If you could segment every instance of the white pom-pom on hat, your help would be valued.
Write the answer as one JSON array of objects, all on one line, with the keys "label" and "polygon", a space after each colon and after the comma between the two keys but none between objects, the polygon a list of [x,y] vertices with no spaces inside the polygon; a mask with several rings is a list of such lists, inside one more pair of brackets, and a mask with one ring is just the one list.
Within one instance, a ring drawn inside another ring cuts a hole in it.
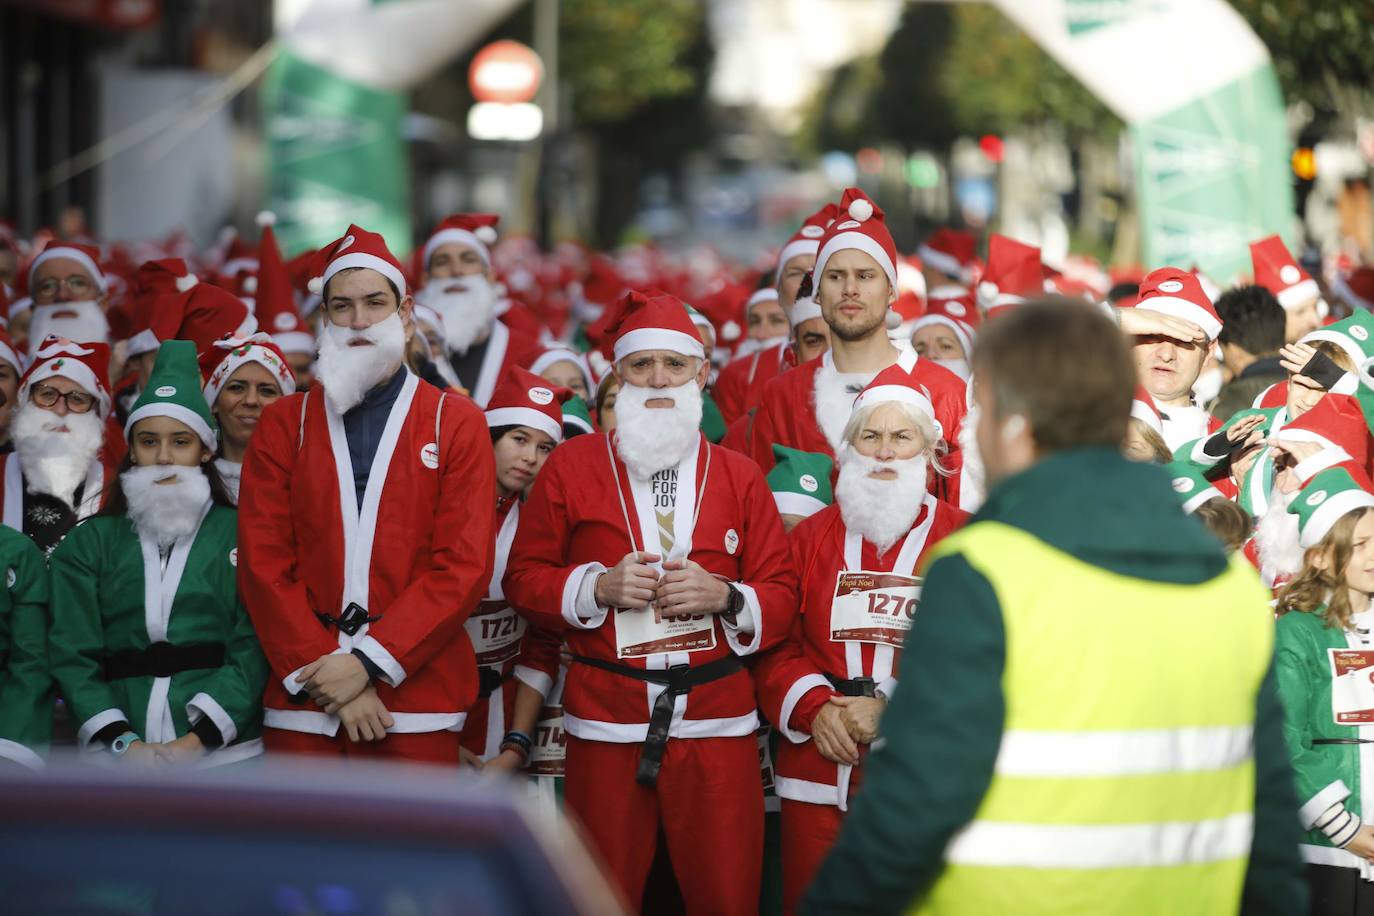
[{"label": "white pom-pom on hat", "polygon": [[739,338],[741,334],[741,328],[739,324],[733,320],[727,320],[721,328],[721,335],[723,340],[728,342],[733,341]]},{"label": "white pom-pom on hat", "polygon": [[254,295],[258,287],[258,279],[254,276],[248,276],[243,279],[241,286],[243,292],[249,295]]},{"label": "white pom-pom on hat", "polygon": [[1000,291],[998,286],[993,282],[985,280],[979,283],[977,290],[977,297],[978,303],[986,309],[994,304]]},{"label": "white pom-pom on hat", "polygon": [[196,286],[198,282],[198,277],[194,274],[187,274],[187,275],[176,277],[175,284],[178,291],[183,292],[187,291]]},{"label": "white pom-pom on hat", "polygon": [[273,211],[267,210],[263,210],[258,213],[255,218],[256,224],[260,227],[265,227],[274,225],[277,220],[277,216]]},{"label": "white pom-pom on hat", "polygon": [[874,210],[872,203],[868,200],[863,198],[857,198],[850,203],[848,209],[848,213],[851,218],[861,222],[867,220],[873,216]]},{"label": "white pom-pom on hat", "polygon": [[494,227],[488,225],[479,227],[473,232],[478,240],[486,244],[491,244],[495,242],[497,238],[497,233]]},{"label": "white pom-pom on hat", "polygon": [[901,315],[890,307],[885,314],[885,322],[887,330],[892,331],[896,330],[901,326],[903,319]]},{"label": "white pom-pom on hat", "polygon": [[308,291],[317,296],[322,296],[324,285],[322,277],[314,277],[309,279],[307,286]]}]

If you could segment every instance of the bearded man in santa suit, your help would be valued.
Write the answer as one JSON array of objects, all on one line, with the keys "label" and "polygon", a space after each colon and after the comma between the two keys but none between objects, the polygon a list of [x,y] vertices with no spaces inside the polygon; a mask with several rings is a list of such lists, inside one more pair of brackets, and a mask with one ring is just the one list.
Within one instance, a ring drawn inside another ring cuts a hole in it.
[{"label": "bearded man in santa suit", "polygon": [[505,597],[536,626],[563,632],[573,658],[562,703],[567,740],[565,797],[631,908],[639,907],[661,829],[689,914],[744,914],[758,911],[763,830],[763,803],[755,734],[758,722],[751,677],[740,660],[784,639],[795,615],[795,577],[777,510],[762,474],[746,457],[711,445],[700,435],[701,393],[709,371],[701,341],[680,299],[631,293],[614,334],[614,369],[620,383],[614,435],[579,435],[551,454],[525,505],[504,580]]},{"label": "bearded man in santa suit", "polygon": [[34,351],[34,361],[19,382],[18,404],[11,425],[15,451],[0,457],[4,488],[0,488],[0,517],[5,525],[27,534],[47,556],[76,523],[102,508],[106,482],[112,479],[114,458],[105,446],[106,422],[112,403],[108,378],[109,347],[102,343],[78,343],[50,336]]},{"label": "bearded man in santa suit", "polygon": [[28,267],[28,289],[33,302],[27,338],[31,341],[42,341],[50,335],[75,341],[109,343],[109,324],[106,315],[108,300],[107,279],[99,266],[100,252],[91,246],[70,242],[54,242],[46,246]]},{"label": "bearded man in santa suit", "polygon": [[417,301],[433,309],[443,321],[445,354],[436,354],[436,359],[446,355],[456,376],[478,406],[485,409],[498,382],[514,364],[525,368],[541,349],[536,335],[500,319],[501,294],[495,281],[489,244],[495,241],[497,216],[490,214],[457,214],[444,219],[430,236],[423,249],[424,285],[416,294]]},{"label": "bearded man in santa suit", "polygon": [[458,763],[460,731],[479,690],[473,650],[462,626],[485,591],[491,568],[493,459],[484,417],[466,398],[446,396],[409,372],[402,361],[412,304],[401,269],[380,236],[351,225],[346,235],[328,248],[321,283],[325,309],[317,381],[308,392],[283,397],[265,409],[244,459],[239,514],[239,585],[272,671],[264,698],[267,750]]},{"label": "bearded man in santa suit", "polygon": [[[887,308],[896,299],[896,248],[881,211],[859,188],[849,188],[842,197],[840,218],[825,231],[812,275],[800,293],[810,295],[812,285],[831,338],[829,351],[768,383],[752,427],[750,453],[765,472],[773,466],[773,444],[835,456],[855,397],[881,370],[896,363],[900,352],[887,336]],[[910,373],[928,394],[948,448],[946,462],[954,477],[931,476],[930,486],[938,496],[956,505],[960,459],[956,434],[966,409],[966,385],[957,375],[932,360],[918,357]]]}]

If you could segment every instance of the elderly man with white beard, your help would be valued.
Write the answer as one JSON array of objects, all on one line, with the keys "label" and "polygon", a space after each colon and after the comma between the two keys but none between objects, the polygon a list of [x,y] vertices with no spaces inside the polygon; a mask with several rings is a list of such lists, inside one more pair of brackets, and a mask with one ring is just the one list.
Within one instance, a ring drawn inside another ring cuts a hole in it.
[{"label": "elderly man with white beard", "polygon": [[500,296],[494,278],[489,244],[495,241],[497,216],[489,214],[456,214],[439,223],[423,248],[424,286],[415,294],[418,302],[434,310],[442,320],[444,335],[444,354],[436,354],[436,359],[447,357],[458,379],[479,407],[485,408],[499,381],[511,365],[526,367],[539,349],[538,339],[499,320]]},{"label": "elderly man with white beard", "polygon": [[449,397],[409,372],[402,360],[413,304],[400,266],[380,236],[351,225],[344,237],[327,247],[321,287],[324,315],[316,382],[308,392],[285,396],[264,409],[244,459],[240,496],[239,585],[272,670],[264,697],[267,751],[458,764],[461,730],[479,689],[475,656],[463,625],[485,592],[490,575],[495,470],[485,418],[466,398]]},{"label": "elderly man with white beard", "polygon": [[761,657],[754,670],[762,709],[783,734],[776,757],[776,790],[782,801],[781,821],[784,910],[792,913],[838,833],[851,796],[859,790],[870,743],[877,737],[881,715],[895,687],[904,642],[919,603],[922,580],[918,571],[932,547],[967,521],[967,514],[930,494],[925,487],[928,467],[941,473],[941,432],[930,401],[910,371],[916,360],[908,351],[857,396],[838,454],[840,470],[833,504],[801,522],[791,533],[794,565],[800,573],[800,623],[785,643]]},{"label": "elderly man with white beard", "polygon": [[33,301],[31,322],[27,334],[29,341],[42,341],[50,335],[70,340],[109,343],[109,325],[106,315],[107,281],[99,265],[99,252],[94,247],[70,242],[52,242],[29,264],[28,288]]},{"label": "elderly man with white beard", "polygon": [[614,368],[620,383],[614,435],[582,435],[560,446],[548,459],[525,505],[504,578],[505,597],[536,626],[563,633],[573,657],[563,702],[567,740],[565,797],[628,903],[638,909],[661,830],[689,914],[744,914],[758,911],[763,833],[763,803],[755,734],[759,722],[751,677],[740,660],[780,642],[792,627],[797,587],[781,522],[762,473],[746,457],[708,443],[699,432],[701,394],[709,369],[700,340],[681,300],[631,292],[614,333]]},{"label": "elderly man with white beard", "polygon": [[106,482],[112,478],[112,465],[105,449],[105,419],[112,405],[108,379],[109,347],[102,343],[79,343],[51,337],[43,341],[34,353],[34,362],[21,379],[17,406],[10,426],[16,451],[0,457],[0,522],[31,537],[46,556],[78,522],[99,510],[104,501]]}]

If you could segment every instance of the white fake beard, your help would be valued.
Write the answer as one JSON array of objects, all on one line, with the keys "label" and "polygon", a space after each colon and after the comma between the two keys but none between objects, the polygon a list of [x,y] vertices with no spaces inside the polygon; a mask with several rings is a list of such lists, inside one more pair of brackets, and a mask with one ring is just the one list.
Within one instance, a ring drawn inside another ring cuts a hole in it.
[{"label": "white fake beard", "polygon": [[1280,575],[1293,575],[1302,570],[1305,551],[1300,544],[1300,529],[1298,517],[1286,510],[1298,493],[1286,494],[1274,487],[1265,513],[1260,517],[1256,526],[1255,538],[1261,564],[1276,571]]},{"label": "white fake beard", "polygon": [[[699,430],[702,414],[702,396],[696,380],[692,379],[679,386],[659,389],[643,387],[622,383],[615,405],[616,422],[615,437],[616,450],[632,476],[641,480],[649,480],[658,471],[678,465],[698,443]],[[646,401],[657,398],[670,398],[675,402],[672,408],[649,408]]]},{"label": "white fake beard", "polygon": [[[75,493],[84,481],[103,443],[104,423],[96,410],[80,414],[69,413],[63,418],[24,399],[15,412],[11,428],[15,448],[28,492],[52,495],[72,507]],[[66,425],[67,431],[57,430]]]},{"label": "white fake beard", "polygon": [[[96,300],[33,305],[29,337],[30,341],[41,342],[50,334],[76,342],[108,342],[109,326],[105,312]],[[75,317],[53,317],[53,312],[72,311],[77,313]]]},{"label": "white fake beard", "polygon": [[958,429],[957,438],[962,458],[962,465],[959,490],[959,508],[972,512],[981,506],[986,494],[986,475],[977,440],[977,428],[981,411],[980,407],[975,403],[968,407]]},{"label": "white fake beard", "polygon": [[966,382],[970,379],[971,370],[967,359],[960,359],[932,359],[931,361],[949,370]]},{"label": "white fake beard", "polygon": [[[343,414],[358,404],[369,390],[391,377],[400,365],[405,351],[405,332],[399,313],[394,314],[360,332],[326,322],[321,331],[316,376],[323,385],[327,400],[338,413]],[[368,340],[373,346],[349,346],[353,340]]]},{"label": "white fake beard", "polygon": [[[926,498],[927,484],[927,460],[923,457],[885,462],[861,455],[852,446],[845,444],[838,453],[840,469],[835,489],[835,497],[846,528],[860,535],[884,553],[910,531]],[[869,476],[871,472],[880,468],[895,470],[896,478],[880,479]]]},{"label": "white fake beard", "polygon": [[[174,465],[134,466],[121,474],[120,479],[128,507],[128,515],[138,533],[155,541],[160,548],[165,548],[194,533],[199,525],[202,511],[211,497],[209,479],[200,468]],[[175,476],[176,483],[161,484],[157,482]]]},{"label": "white fake beard", "polygon": [[450,353],[463,354],[481,337],[489,333],[495,319],[498,297],[496,289],[484,275],[479,274],[455,278],[434,278],[416,295],[420,301],[437,311],[444,323],[445,345]]},{"label": "white fake beard", "polygon": [[[838,453],[843,441],[843,433],[851,415],[854,401],[862,387],[868,384],[876,374],[841,374],[823,363],[815,374],[814,404],[817,422],[832,450]],[[859,384],[859,390],[850,390],[854,384]]]}]

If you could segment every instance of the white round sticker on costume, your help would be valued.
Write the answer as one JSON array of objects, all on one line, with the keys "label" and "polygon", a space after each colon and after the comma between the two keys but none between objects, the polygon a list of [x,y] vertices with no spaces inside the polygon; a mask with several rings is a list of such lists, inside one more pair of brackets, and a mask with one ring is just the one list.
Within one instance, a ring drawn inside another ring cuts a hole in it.
[{"label": "white round sticker on costume", "polygon": [[1170,293],[1177,293],[1182,291],[1184,287],[1183,283],[1178,280],[1165,280],[1158,285],[1159,292]]},{"label": "white round sticker on costume", "polygon": [[530,400],[537,405],[547,405],[553,401],[554,397],[553,393],[550,389],[542,387],[532,387],[527,393]]},{"label": "white round sticker on costume", "polygon": [[177,391],[176,387],[169,385],[165,385],[157,388],[154,393],[158,397],[164,398],[176,395]]},{"label": "white round sticker on costume", "polygon": [[1349,335],[1355,339],[1364,342],[1368,340],[1369,334],[1365,328],[1358,326],[1350,327]]},{"label": "white round sticker on costume", "polygon": [[1192,479],[1185,477],[1177,477],[1172,482],[1172,486],[1176,493],[1183,494],[1188,493],[1195,487],[1195,483]]},{"label": "white round sticker on costume", "polygon": [[836,228],[839,230],[843,230],[857,228],[861,226],[860,222],[851,219],[840,223]]},{"label": "white round sticker on costume", "polygon": [[949,302],[945,304],[945,311],[950,315],[957,317],[964,317],[967,313],[966,307],[962,303],[956,302]]},{"label": "white round sticker on costume", "polygon": [[229,560],[232,566],[237,567],[237,558],[238,552],[237,548],[232,548],[229,553]]},{"label": "white round sticker on costume", "polygon": [[1301,274],[1299,270],[1296,266],[1290,264],[1282,267],[1279,272],[1280,279],[1283,283],[1291,285],[1297,283],[1301,278]]},{"label": "white round sticker on costume", "polygon": [[825,230],[821,227],[817,225],[809,225],[801,227],[800,234],[806,238],[818,238],[823,235]]},{"label": "white round sticker on costume", "polygon": [[1305,501],[1308,506],[1316,507],[1326,499],[1328,494],[1325,490],[1318,490],[1310,495]]},{"label": "white round sticker on costume", "polygon": [[17,579],[17,575],[14,568],[8,568],[6,576],[6,587],[11,589],[15,586]]},{"label": "white round sticker on costume", "polygon": [[278,314],[274,320],[274,324],[277,330],[281,331],[290,329],[294,323],[294,316],[287,312],[283,312]]},{"label": "white round sticker on costume", "polygon": [[805,474],[799,478],[799,483],[802,489],[810,493],[817,492],[819,485],[817,480],[813,475]]},{"label": "white round sticker on costume", "polygon": [[728,554],[733,555],[737,552],[739,545],[739,537],[736,531],[732,528],[727,531],[724,538],[724,544]]},{"label": "white round sticker on costume", "polygon": [[420,450],[420,459],[423,465],[429,469],[437,469],[439,465],[439,451],[436,443],[428,443]]}]

